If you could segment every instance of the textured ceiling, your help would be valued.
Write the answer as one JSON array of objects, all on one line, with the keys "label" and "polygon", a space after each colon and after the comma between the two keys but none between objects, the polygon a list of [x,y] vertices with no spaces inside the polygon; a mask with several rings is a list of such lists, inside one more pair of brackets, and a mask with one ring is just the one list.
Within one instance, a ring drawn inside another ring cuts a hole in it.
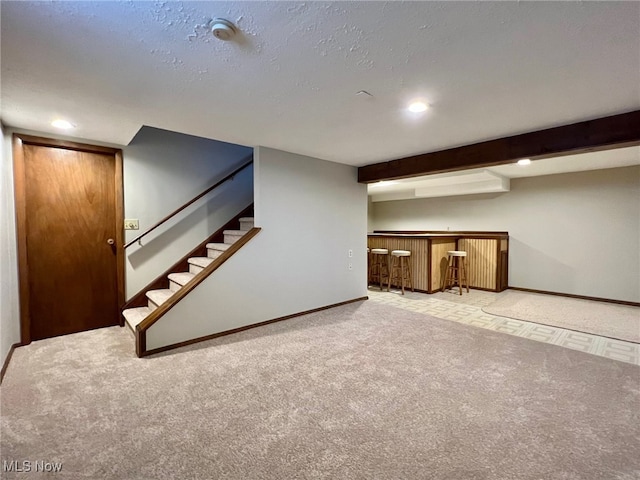
[{"label": "textured ceiling", "polygon": [[[50,120],[63,116],[78,125],[74,137],[126,145],[142,125],[146,125],[249,146],[261,145],[353,165],[361,165],[639,109],[640,105],[640,2],[135,2],[21,2],[1,1],[1,120],[9,126],[53,133]],[[233,42],[220,42],[209,33],[212,17],[224,17],[236,23],[241,33]],[[432,107],[423,115],[409,114],[404,108],[410,99],[424,97]],[[374,96],[355,95],[364,89]]]}]

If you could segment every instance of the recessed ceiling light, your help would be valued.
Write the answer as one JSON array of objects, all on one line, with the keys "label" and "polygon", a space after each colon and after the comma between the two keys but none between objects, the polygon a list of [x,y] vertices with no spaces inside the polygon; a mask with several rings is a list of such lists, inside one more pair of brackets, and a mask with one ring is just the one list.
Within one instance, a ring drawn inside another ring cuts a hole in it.
[{"label": "recessed ceiling light", "polygon": [[529,165],[531,162],[531,160],[529,159],[521,159],[517,161],[517,164],[523,166]]},{"label": "recessed ceiling light", "polygon": [[408,110],[415,113],[418,113],[426,111],[428,109],[428,105],[425,103],[421,101],[416,101],[414,102],[413,102],[409,105]]},{"label": "recessed ceiling light", "polygon": [[71,129],[75,128],[75,125],[70,122],[66,120],[61,119],[57,119],[53,121],[52,120],[51,125],[57,128],[64,129]]}]

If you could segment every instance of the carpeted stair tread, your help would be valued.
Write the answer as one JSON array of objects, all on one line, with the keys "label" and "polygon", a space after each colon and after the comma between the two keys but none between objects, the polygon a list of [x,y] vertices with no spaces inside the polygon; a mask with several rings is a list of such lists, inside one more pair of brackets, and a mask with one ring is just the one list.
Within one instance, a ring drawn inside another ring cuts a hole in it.
[{"label": "carpeted stair tread", "polygon": [[144,320],[152,311],[147,307],[137,307],[133,308],[127,309],[122,312],[125,319],[129,326],[134,330],[136,326]]},{"label": "carpeted stair tread", "polygon": [[222,243],[208,243],[205,248],[212,250],[225,251],[231,246],[230,244]]},{"label": "carpeted stair tread", "polygon": [[213,259],[206,257],[192,257],[188,259],[188,263],[203,268],[207,266],[212,262],[213,262]]},{"label": "carpeted stair tread", "polygon": [[172,273],[168,275],[168,279],[172,281],[181,286],[183,286],[194,278],[195,276],[194,274],[187,272],[180,272],[178,273]]},{"label": "carpeted stair tread", "polygon": [[207,256],[212,259],[215,259],[221,256],[231,245],[231,243],[210,243],[206,245],[207,249]]},{"label": "carpeted stair tread", "polygon": [[226,235],[242,236],[248,232],[245,230],[224,230],[223,234]]},{"label": "carpeted stair tread", "polygon": [[166,301],[175,293],[169,289],[160,289],[158,290],[153,290],[146,292],[147,298],[156,305],[159,306]]},{"label": "carpeted stair tread", "polygon": [[243,217],[238,220],[241,222],[252,222],[254,221],[254,217]]}]

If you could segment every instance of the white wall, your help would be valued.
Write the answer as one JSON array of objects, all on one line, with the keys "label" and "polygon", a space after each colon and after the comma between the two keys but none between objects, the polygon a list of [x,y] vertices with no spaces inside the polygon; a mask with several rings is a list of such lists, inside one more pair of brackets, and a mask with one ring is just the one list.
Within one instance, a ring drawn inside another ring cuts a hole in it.
[{"label": "white wall", "polygon": [[[366,255],[367,201],[366,186],[357,183],[357,168],[260,147],[256,151],[254,188],[256,226],[262,227],[262,231],[155,324],[147,333],[147,349],[154,348],[366,296]],[[354,250],[353,258],[348,257],[348,249]],[[347,269],[351,261],[353,270]]]},{"label": "white wall", "polygon": [[[129,145],[123,148],[125,217],[139,220],[140,231],[126,231],[126,241],[130,240],[203,191],[242,164],[253,151],[249,148],[147,127],[143,127]],[[234,180],[223,185],[163,226],[142,240],[142,247],[135,244],[127,249],[126,270],[127,298],[131,297],[252,202],[253,192],[253,168],[249,167],[236,176]]]},{"label": "white wall", "polygon": [[378,230],[490,230],[508,231],[510,235],[509,278],[510,286],[628,301],[640,302],[640,167],[630,167],[526,178],[511,180],[511,191],[506,193],[383,202],[373,203],[372,228]]},{"label": "white wall", "polygon": [[2,144],[0,150],[0,365],[4,364],[7,355],[12,345],[20,342],[19,299],[17,268],[17,255],[15,231],[15,218],[11,140],[9,133],[5,133],[0,124],[0,136]]}]

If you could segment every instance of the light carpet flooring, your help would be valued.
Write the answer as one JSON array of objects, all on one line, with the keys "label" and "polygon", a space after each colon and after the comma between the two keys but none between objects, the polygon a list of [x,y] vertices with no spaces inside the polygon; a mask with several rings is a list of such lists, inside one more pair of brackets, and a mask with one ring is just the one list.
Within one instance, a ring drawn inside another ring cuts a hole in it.
[{"label": "light carpet flooring", "polygon": [[[3,472],[2,479],[150,479],[326,479],[543,480],[637,479],[640,474],[640,368],[633,365],[401,309],[369,300],[358,302],[223,337],[144,359],[134,357],[131,334],[124,328],[114,327],[40,341],[16,350],[1,388],[1,460],[61,462],[60,474]],[[467,306],[453,303],[465,313]]]},{"label": "light carpet flooring", "polygon": [[[428,294],[406,291],[404,296],[397,290],[392,289],[390,293],[371,286],[368,291],[369,298],[377,303],[384,304],[465,324],[555,345],[640,366],[640,348],[639,344],[566,329],[492,315],[484,312],[483,308],[489,306],[502,296],[509,294],[509,290],[499,293],[474,290],[459,296],[457,290]],[[596,304],[600,311],[606,312],[608,305],[601,302],[583,302]],[[612,304],[610,311],[615,314],[617,305]],[[558,301],[558,297],[553,297],[553,301]]]},{"label": "light carpet flooring", "polygon": [[484,312],[494,315],[543,324],[635,343],[640,343],[640,308],[632,306],[545,294],[540,294],[511,290],[499,293],[495,302],[483,308]]}]

